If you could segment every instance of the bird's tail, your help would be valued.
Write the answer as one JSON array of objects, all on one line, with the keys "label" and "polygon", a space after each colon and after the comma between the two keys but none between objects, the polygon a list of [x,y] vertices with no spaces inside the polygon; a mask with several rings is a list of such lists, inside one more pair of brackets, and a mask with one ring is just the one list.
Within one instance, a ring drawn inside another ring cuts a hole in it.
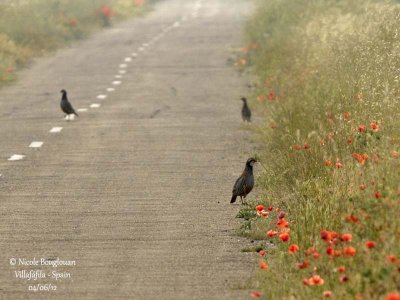
[{"label": "bird's tail", "polygon": [[236,195],[232,195],[232,197],[230,203],[234,203],[236,200],[237,196]]},{"label": "bird's tail", "polygon": [[73,114],[77,116],[78,117],[80,116],[74,111]]}]

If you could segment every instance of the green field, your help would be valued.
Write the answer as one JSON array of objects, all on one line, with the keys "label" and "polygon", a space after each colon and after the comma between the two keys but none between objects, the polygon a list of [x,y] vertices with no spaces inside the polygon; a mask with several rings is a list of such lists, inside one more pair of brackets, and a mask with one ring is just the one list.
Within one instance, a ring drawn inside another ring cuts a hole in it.
[{"label": "green field", "polygon": [[[251,97],[253,110],[263,121],[253,127],[262,150],[258,153],[265,170],[258,180],[257,190],[262,194],[247,208],[243,208],[238,216],[245,219],[240,233],[253,239],[271,241],[276,247],[265,247],[266,253],[260,259],[261,267],[254,278],[253,287],[265,299],[320,299],[326,297],[337,299],[400,299],[400,59],[400,6],[397,1],[307,0],[258,0],[256,11],[247,25],[245,44],[237,61],[240,68],[255,75],[258,80]],[[254,210],[257,204],[265,206],[263,214],[269,216],[258,216]]]}]

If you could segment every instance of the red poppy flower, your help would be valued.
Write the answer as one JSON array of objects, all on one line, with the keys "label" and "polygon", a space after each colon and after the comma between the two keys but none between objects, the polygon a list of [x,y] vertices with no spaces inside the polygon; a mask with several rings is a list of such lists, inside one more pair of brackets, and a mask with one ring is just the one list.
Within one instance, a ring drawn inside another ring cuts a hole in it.
[{"label": "red poppy flower", "polygon": [[292,254],[293,254],[301,249],[299,247],[297,244],[291,244],[288,249],[288,252]]},{"label": "red poppy flower", "polygon": [[324,279],[323,279],[318,275],[314,275],[309,279],[310,281],[310,285],[323,285],[324,283]]},{"label": "red poppy flower", "polygon": [[283,219],[285,216],[285,212],[281,212],[278,217],[279,219]]},{"label": "red poppy flower", "polygon": [[394,150],[390,152],[392,158],[399,158],[400,157],[400,153],[397,151]]},{"label": "red poppy flower", "polygon": [[260,298],[262,295],[260,292],[256,291],[255,292],[251,292],[250,295],[251,297],[256,298]]},{"label": "red poppy flower", "polygon": [[370,123],[370,128],[371,128],[373,132],[378,132],[379,130],[379,125],[377,121],[374,121]]},{"label": "red poppy flower", "polygon": [[256,208],[257,211],[262,211],[264,208],[264,206],[262,205],[257,205]]},{"label": "red poppy flower", "polygon": [[339,277],[339,281],[343,283],[344,283],[348,281],[349,281],[349,277],[346,275],[342,275]]},{"label": "red poppy flower", "polygon": [[352,241],[352,235],[349,233],[344,233],[346,234],[342,234],[341,239],[341,240],[345,242],[349,242]]},{"label": "red poppy flower", "polygon": [[270,91],[268,95],[267,94],[267,99],[270,100],[274,100],[276,97],[276,95],[274,91]]},{"label": "red poppy flower", "polygon": [[367,154],[355,153],[357,152],[353,153],[352,154],[353,158],[357,160],[361,165],[364,165],[365,163],[368,159],[369,158]]},{"label": "red poppy flower", "polygon": [[346,269],[345,270],[345,266],[341,266],[338,268],[338,272],[340,273],[344,273]]},{"label": "red poppy flower", "polygon": [[359,220],[358,217],[352,214],[347,216],[346,215],[345,220],[347,222],[358,223]]},{"label": "red poppy flower", "polygon": [[367,129],[365,125],[359,125],[357,129],[358,132],[363,133],[367,131]]},{"label": "red poppy flower", "polygon": [[381,192],[377,191],[378,192],[375,192],[374,196],[376,199],[380,199],[382,195]]},{"label": "red poppy flower", "polygon": [[111,7],[105,5],[100,8],[100,10],[101,14],[106,17],[109,18],[113,15],[113,12]]},{"label": "red poppy flower", "polygon": [[309,144],[305,143],[303,147],[305,150],[310,149],[311,146]]},{"label": "red poppy flower", "polygon": [[260,268],[264,270],[268,270],[268,266],[265,261],[261,261],[259,264]]},{"label": "red poppy flower", "polygon": [[279,236],[279,238],[281,241],[286,242],[290,240],[290,235],[287,233],[281,233]]},{"label": "red poppy flower", "polygon": [[304,260],[303,262],[297,263],[297,267],[300,269],[304,269],[308,267],[310,263],[308,260]]},{"label": "red poppy flower", "polygon": [[336,164],[336,168],[338,168],[338,169],[343,167],[343,166],[342,162],[338,159],[337,160]]},{"label": "red poppy flower", "polygon": [[266,231],[268,232],[266,233],[268,237],[273,237],[277,235],[278,233],[279,232],[272,230],[268,230],[270,231]]},{"label": "red poppy flower", "polygon": [[347,140],[347,144],[349,144],[349,145],[353,143],[352,137],[351,139],[350,136]]},{"label": "red poppy flower", "polygon": [[343,255],[346,257],[353,257],[356,253],[356,249],[354,247],[348,246],[349,247],[344,247],[343,250]]},{"label": "red poppy flower", "polygon": [[394,255],[389,255],[388,257],[387,255],[387,260],[392,263],[396,263],[397,261],[397,257]]},{"label": "red poppy flower", "polygon": [[335,255],[335,251],[334,248],[330,247],[327,247],[326,252],[328,256],[334,256]]},{"label": "red poppy flower", "polygon": [[396,293],[391,293],[386,296],[386,300],[400,300],[400,294]]},{"label": "red poppy flower", "polygon": [[262,217],[267,217],[269,214],[269,212],[263,210],[261,211],[257,211],[257,215],[264,216]]},{"label": "red poppy flower", "polygon": [[365,246],[369,249],[375,248],[376,244],[376,242],[372,241],[367,241],[365,244]]},{"label": "red poppy flower", "polygon": [[332,166],[333,165],[332,161],[328,160],[326,161],[325,162],[325,166]]},{"label": "red poppy flower", "polygon": [[302,146],[298,144],[296,144],[296,145],[292,147],[296,150],[301,150],[302,148]]},{"label": "red poppy flower", "polygon": [[330,291],[324,291],[323,293],[323,297],[328,298],[330,298],[332,296],[332,292]]},{"label": "red poppy flower", "polygon": [[317,251],[315,251],[312,255],[314,259],[318,259],[320,257],[320,253]]},{"label": "red poppy flower", "polygon": [[320,233],[320,236],[323,241],[330,241],[332,238],[331,232],[330,232],[326,230],[322,230]]},{"label": "red poppy flower", "polygon": [[267,208],[268,211],[272,211],[273,209],[273,207],[271,206]]},{"label": "red poppy flower", "polygon": [[283,218],[281,218],[276,221],[276,225],[278,228],[282,228],[289,227],[289,223]]},{"label": "red poppy flower", "polygon": [[348,112],[344,112],[342,115],[344,119],[350,119],[351,118],[351,114]]},{"label": "red poppy flower", "polygon": [[266,251],[264,250],[260,250],[259,253],[260,256],[264,256],[266,253]]}]

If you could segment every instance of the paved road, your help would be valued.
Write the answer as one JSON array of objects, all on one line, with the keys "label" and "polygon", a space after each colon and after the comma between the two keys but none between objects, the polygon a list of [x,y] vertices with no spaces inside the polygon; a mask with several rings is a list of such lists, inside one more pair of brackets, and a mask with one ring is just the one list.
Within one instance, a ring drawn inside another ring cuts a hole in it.
[{"label": "paved road", "polygon": [[[240,96],[245,90],[245,82],[227,63],[231,48],[240,46],[240,36],[244,19],[249,10],[249,3],[244,0],[170,0],[157,3],[155,10],[146,17],[125,22],[51,56],[37,60],[30,68],[21,72],[20,80],[14,85],[1,90],[0,103],[0,281],[0,299],[247,299],[249,291],[234,289],[249,277],[254,265],[254,255],[239,252],[246,242],[234,235],[237,222],[234,217],[239,207],[229,205],[230,193],[233,182],[241,170],[249,149],[240,119]],[[59,90],[65,87],[75,108],[89,108],[74,122],[65,122],[59,110]],[[15,278],[15,270],[44,270],[48,276],[54,270],[72,277],[56,281],[50,278],[28,281]],[[34,259],[75,260],[76,266],[52,268],[19,265],[19,258]],[[43,292],[27,292],[28,286],[39,284],[57,285],[57,291]],[[7,161],[14,154],[26,155],[21,161]],[[32,141],[44,142],[41,148],[27,148]],[[50,133],[50,128],[63,127],[62,132]],[[16,266],[10,266],[10,258],[17,258]],[[91,104],[101,104],[99,108],[91,108]]]}]

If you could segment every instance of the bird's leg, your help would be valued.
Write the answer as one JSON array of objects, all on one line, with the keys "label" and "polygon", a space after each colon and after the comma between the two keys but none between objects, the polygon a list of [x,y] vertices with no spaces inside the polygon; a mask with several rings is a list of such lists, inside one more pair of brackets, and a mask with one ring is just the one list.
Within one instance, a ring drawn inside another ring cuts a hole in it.
[{"label": "bird's leg", "polygon": [[67,113],[64,118],[67,122],[69,120],[68,115]]}]

